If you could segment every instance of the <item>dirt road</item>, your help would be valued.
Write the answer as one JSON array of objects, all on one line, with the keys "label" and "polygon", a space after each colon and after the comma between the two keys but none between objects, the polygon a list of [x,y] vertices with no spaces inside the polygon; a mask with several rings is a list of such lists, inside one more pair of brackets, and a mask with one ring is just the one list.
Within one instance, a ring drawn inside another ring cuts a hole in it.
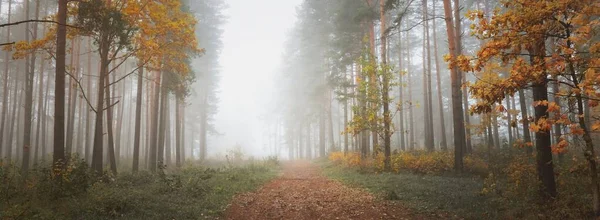
[{"label": "dirt road", "polygon": [[425,219],[421,216],[415,215],[408,209],[393,203],[376,199],[373,195],[363,190],[345,186],[338,182],[329,179],[321,175],[317,166],[305,161],[299,161],[285,164],[284,165],[283,175],[271,181],[255,192],[238,195],[226,212],[226,219],[356,219]]}]

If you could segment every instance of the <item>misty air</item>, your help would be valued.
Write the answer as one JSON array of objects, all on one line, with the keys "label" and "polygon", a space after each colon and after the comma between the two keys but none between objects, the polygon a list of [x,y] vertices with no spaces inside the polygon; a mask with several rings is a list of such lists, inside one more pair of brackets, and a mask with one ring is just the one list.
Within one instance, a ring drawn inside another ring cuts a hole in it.
[{"label": "misty air", "polygon": [[600,219],[600,1],[596,0],[0,0],[0,219],[250,219]]}]

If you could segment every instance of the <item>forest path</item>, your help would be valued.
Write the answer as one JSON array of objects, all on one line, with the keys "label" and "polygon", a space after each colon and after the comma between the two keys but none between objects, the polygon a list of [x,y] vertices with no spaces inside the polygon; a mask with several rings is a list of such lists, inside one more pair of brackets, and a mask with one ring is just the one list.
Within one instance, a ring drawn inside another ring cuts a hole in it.
[{"label": "forest path", "polygon": [[425,219],[422,217],[414,214],[410,210],[392,202],[378,200],[375,196],[361,189],[351,188],[322,176],[317,166],[307,161],[296,161],[283,164],[283,175],[271,181],[255,192],[247,193],[236,196],[226,212],[225,219]]}]

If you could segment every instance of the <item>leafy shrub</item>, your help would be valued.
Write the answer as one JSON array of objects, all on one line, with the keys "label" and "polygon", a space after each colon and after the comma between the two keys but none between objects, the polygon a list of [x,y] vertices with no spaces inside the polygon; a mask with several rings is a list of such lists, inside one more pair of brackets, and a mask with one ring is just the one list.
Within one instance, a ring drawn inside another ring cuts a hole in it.
[{"label": "leafy shrub", "polygon": [[[439,174],[453,170],[454,157],[452,153],[448,152],[409,151],[411,152],[401,152],[392,154],[390,159],[392,171],[397,173],[403,171],[407,171],[422,174]],[[384,170],[384,157],[383,153],[379,153],[373,158],[365,159],[361,159],[360,154],[355,152],[350,152],[346,153],[340,152],[332,152],[329,156],[329,160],[336,164],[348,167],[367,168],[373,168],[376,172],[380,172]],[[464,160],[466,170],[475,173],[485,175],[488,170],[488,166],[486,162],[480,158],[468,156]]]}]

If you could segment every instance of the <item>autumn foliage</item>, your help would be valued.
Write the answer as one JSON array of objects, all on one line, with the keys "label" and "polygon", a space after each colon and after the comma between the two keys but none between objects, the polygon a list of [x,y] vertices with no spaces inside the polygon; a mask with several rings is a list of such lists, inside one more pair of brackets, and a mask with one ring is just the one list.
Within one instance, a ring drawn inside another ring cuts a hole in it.
[{"label": "autumn foliage", "polygon": [[[422,151],[406,151],[391,154],[391,164],[392,172],[398,173],[401,172],[410,172],[422,174],[439,174],[453,171],[454,157],[451,152],[442,152],[438,151],[434,152]],[[384,172],[384,157],[383,153],[379,153],[373,158],[361,159],[360,153],[354,152],[349,152],[345,154],[342,152],[333,152],[329,154],[329,160],[336,164],[352,168],[363,168],[372,169],[378,172]],[[485,175],[488,171],[488,165],[483,159],[473,156],[468,156],[464,158],[465,170],[472,173]]]}]

